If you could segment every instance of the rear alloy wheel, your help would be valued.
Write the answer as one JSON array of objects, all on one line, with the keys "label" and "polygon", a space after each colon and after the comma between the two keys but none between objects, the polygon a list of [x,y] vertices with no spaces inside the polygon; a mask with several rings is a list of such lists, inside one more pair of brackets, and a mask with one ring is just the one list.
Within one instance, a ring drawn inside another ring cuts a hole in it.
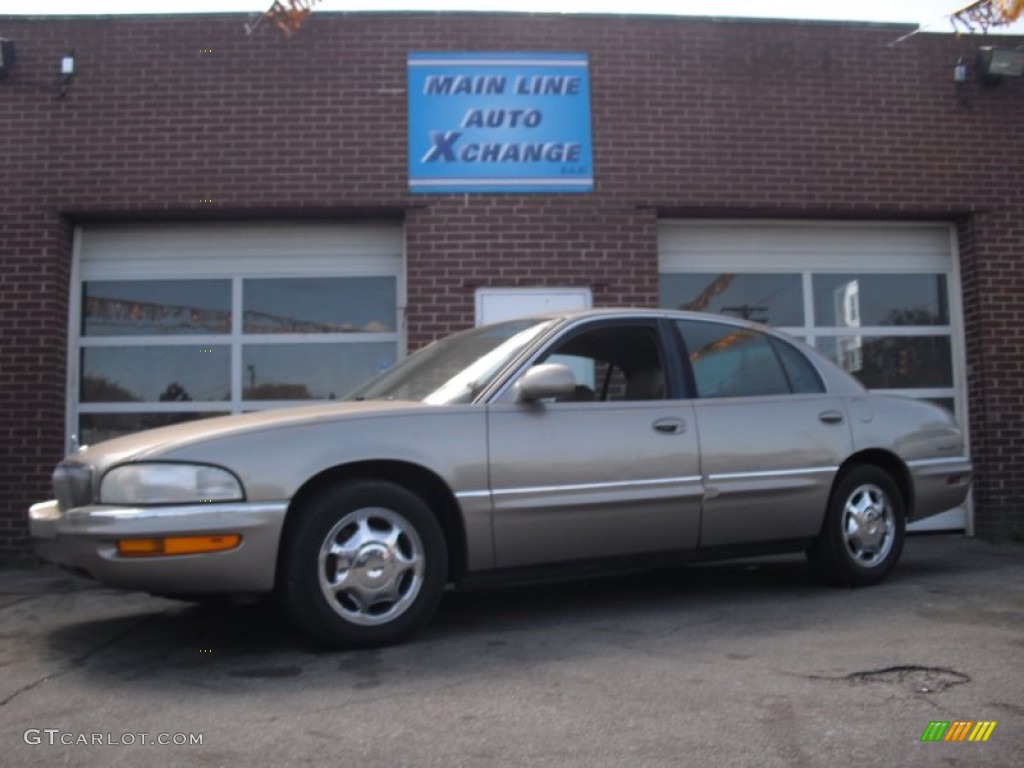
[{"label": "rear alloy wheel", "polygon": [[447,550],[441,526],[423,500],[405,488],[383,481],[361,480],[332,487],[295,513],[302,516],[285,544],[283,568],[283,594],[291,618],[301,629],[330,645],[340,647],[369,647],[399,642],[425,623],[436,610],[445,586],[447,571]]},{"label": "rear alloy wheel", "polygon": [[879,467],[865,465],[855,467],[842,476],[832,493],[822,531],[807,555],[814,569],[834,583],[851,586],[865,586],[881,582],[895,566],[900,557],[905,535],[905,510],[902,495],[891,477]]}]

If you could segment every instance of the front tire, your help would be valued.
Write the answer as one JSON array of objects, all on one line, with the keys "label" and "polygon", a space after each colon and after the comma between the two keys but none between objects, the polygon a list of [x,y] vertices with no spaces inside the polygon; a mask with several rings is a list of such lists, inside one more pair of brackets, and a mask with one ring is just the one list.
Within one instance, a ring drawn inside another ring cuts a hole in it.
[{"label": "front tire", "polygon": [[905,537],[905,505],[901,492],[889,474],[876,466],[862,465],[852,468],[840,478],[831,496],[822,531],[807,554],[812,567],[830,582],[846,586],[866,586],[882,582],[896,565],[900,557]]},{"label": "front tire", "polygon": [[441,599],[447,577],[447,547],[440,524],[424,501],[407,489],[385,481],[358,480],[331,486],[292,514],[300,515],[284,544],[282,594],[292,621],[304,632],[333,647],[371,647],[395,643],[409,636],[433,615]]}]

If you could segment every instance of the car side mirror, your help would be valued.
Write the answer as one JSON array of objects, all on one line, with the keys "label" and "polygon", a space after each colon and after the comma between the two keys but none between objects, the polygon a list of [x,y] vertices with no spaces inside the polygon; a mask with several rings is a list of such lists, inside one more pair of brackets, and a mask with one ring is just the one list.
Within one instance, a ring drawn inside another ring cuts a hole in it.
[{"label": "car side mirror", "polygon": [[517,384],[517,400],[521,402],[531,402],[549,398],[562,398],[571,396],[575,393],[576,381],[573,372],[567,365],[558,363],[547,363],[533,366],[522,376]]}]

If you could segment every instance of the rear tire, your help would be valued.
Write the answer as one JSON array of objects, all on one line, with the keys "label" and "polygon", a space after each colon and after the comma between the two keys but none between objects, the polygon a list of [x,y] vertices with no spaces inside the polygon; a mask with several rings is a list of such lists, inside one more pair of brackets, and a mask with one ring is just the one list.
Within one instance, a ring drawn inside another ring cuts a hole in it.
[{"label": "rear tire", "polygon": [[905,505],[901,492],[890,475],[877,466],[861,465],[852,468],[840,477],[832,492],[822,531],[807,553],[811,566],[828,581],[840,585],[857,587],[875,584],[884,580],[896,565],[900,557],[905,537]]},{"label": "rear tire", "polygon": [[406,638],[430,619],[439,604],[447,579],[447,545],[439,522],[422,499],[402,486],[378,480],[356,480],[327,488],[303,508],[293,512],[300,517],[284,543],[281,592],[290,618],[300,630],[333,647],[372,647],[394,643]]}]

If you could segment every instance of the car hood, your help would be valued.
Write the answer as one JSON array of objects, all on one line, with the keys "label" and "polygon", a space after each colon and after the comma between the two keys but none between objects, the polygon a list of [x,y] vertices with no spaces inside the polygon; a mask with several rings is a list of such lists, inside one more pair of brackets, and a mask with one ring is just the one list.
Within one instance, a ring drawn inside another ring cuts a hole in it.
[{"label": "car hood", "polygon": [[245,414],[207,418],[139,432],[88,446],[67,457],[67,461],[105,467],[128,461],[160,459],[166,453],[199,443],[247,434],[255,434],[277,429],[336,421],[352,421],[382,415],[394,415],[403,411],[419,411],[443,407],[412,401],[367,401],[334,403],[318,405],[283,408]]}]

